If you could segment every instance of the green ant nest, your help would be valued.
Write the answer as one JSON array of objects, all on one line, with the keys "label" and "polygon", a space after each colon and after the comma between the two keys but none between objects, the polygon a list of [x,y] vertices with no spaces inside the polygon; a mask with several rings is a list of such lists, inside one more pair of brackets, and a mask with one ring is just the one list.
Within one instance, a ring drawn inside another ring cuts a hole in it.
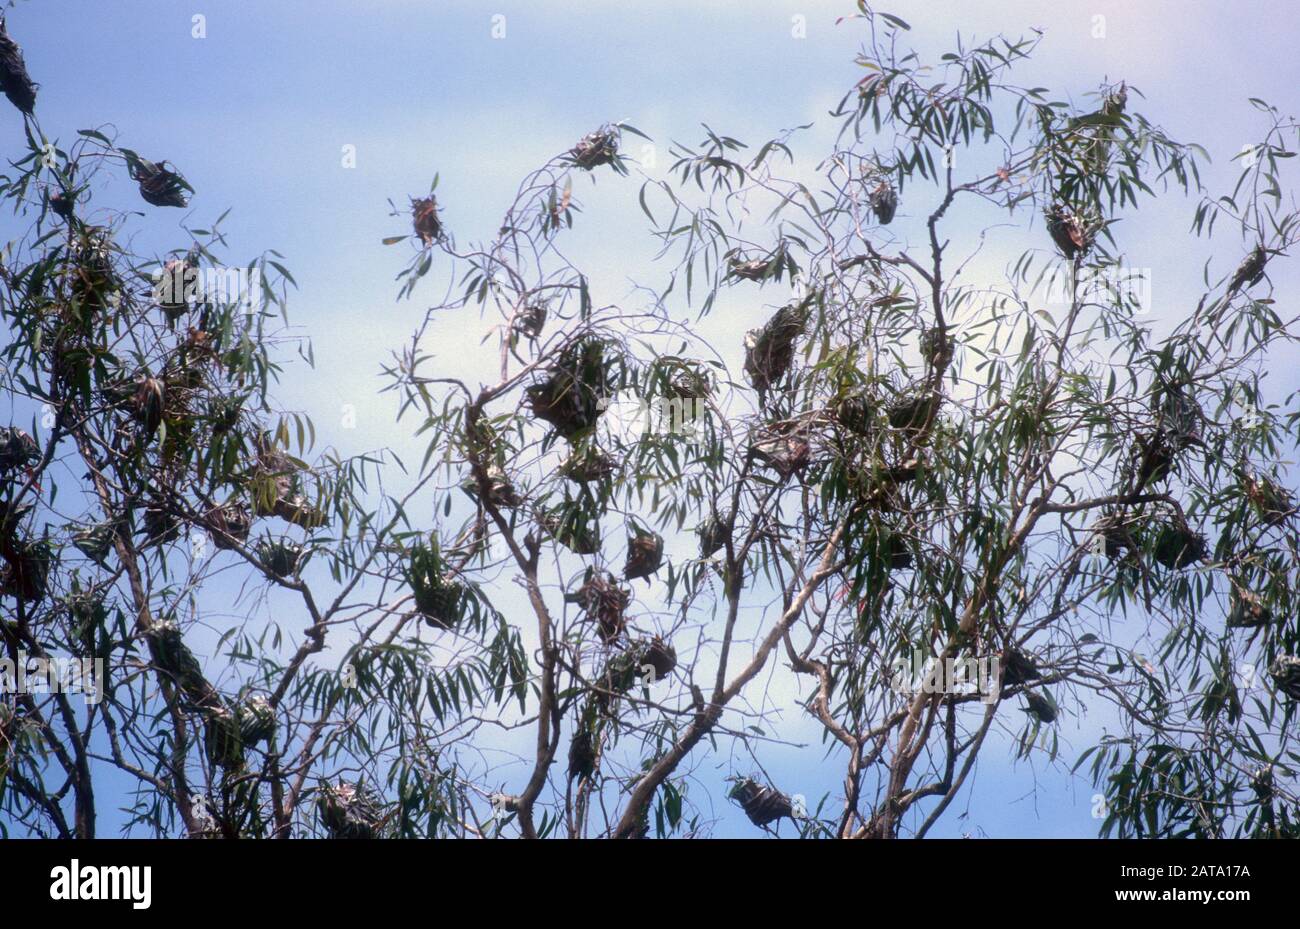
[{"label": "green ant nest", "polygon": [[414,232],[425,248],[429,247],[441,239],[443,234],[442,226],[438,216],[438,205],[435,197],[431,195],[425,198],[411,198],[411,204],[412,224]]},{"label": "green ant nest", "polygon": [[1079,215],[1060,203],[1056,203],[1046,210],[1044,214],[1047,229],[1053,241],[1064,256],[1069,260],[1086,253],[1092,246],[1093,237],[1086,221]]},{"label": "green ant nest", "polygon": [[25,468],[38,462],[41,457],[40,447],[32,436],[23,430],[11,426],[9,427],[0,427],[0,477],[7,477],[11,472]]},{"label": "green ant nest", "polygon": [[251,531],[252,517],[247,508],[241,504],[232,502],[210,509],[206,515],[206,524],[212,535],[214,545],[219,549],[228,550],[234,549],[246,542]]},{"label": "green ant nest", "polygon": [[1259,628],[1270,624],[1274,618],[1273,612],[1267,608],[1260,597],[1251,591],[1234,585],[1230,600],[1230,609],[1226,622],[1227,628],[1242,629]]},{"label": "green ant nest", "polygon": [[765,827],[783,818],[794,819],[793,806],[790,798],[773,787],[764,785],[752,778],[740,778],[729,791],[728,797],[739,804],[753,824],[760,827]]},{"label": "green ant nest", "polygon": [[154,667],[161,671],[184,696],[190,705],[201,707],[212,702],[213,689],[204,676],[198,660],[185,644],[178,624],[171,620],[162,620],[154,623],[145,636]]},{"label": "green ant nest", "polygon": [[802,308],[794,305],[783,307],[760,329],[752,330],[745,335],[744,346],[746,351],[744,369],[755,389],[764,394],[785,377],[793,362],[795,341],[804,331],[806,315]]},{"label": "green ant nest", "polygon": [[1269,672],[1276,687],[1290,699],[1296,701],[1300,701],[1300,657],[1289,655],[1281,655],[1270,665]]},{"label": "green ant nest", "polygon": [[152,206],[183,208],[188,205],[188,193],[192,193],[193,189],[181,174],[174,169],[167,161],[153,162],[130,153],[127,157],[129,174],[138,184],[139,191],[143,199]]},{"label": "green ant nest", "polygon": [[1167,569],[1180,570],[1193,566],[1204,558],[1207,550],[1205,538],[1181,523],[1168,523],[1157,528],[1154,551],[1155,560]]},{"label": "green ant nest", "polygon": [[11,542],[13,551],[0,573],[0,594],[12,596],[25,602],[36,603],[44,599],[48,591],[49,573],[54,559],[53,550],[46,540]]},{"label": "green ant nest", "polygon": [[735,254],[728,259],[728,276],[734,279],[755,282],[763,281],[774,274],[775,264],[771,257],[766,257],[749,259],[740,254]]},{"label": "green ant nest", "polygon": [[27,70],[21,48],[7,33],[4,17],[0,14],[0,89],[14,106],[21,112],[29,116],[33,114],[38,85],[33,82]]},{"label": "green ant nest", "polygon": [[876,412],[874,403],[866,393],[858,393],[839,400],[832,409],[835,422],[848,431],[860,436],[869,436],[874,432]]},{"label": "green ant nest", "polygon": [[581,587],[565,598],[570,602],[577,604],[584,612],[588,618],[596,622],[602,642],[608,645],[616,641],[622,633],[626,625],[625,613],[631,599],[631,591],[622,585],[608,572],[589,571]]},{"label": "green ant nest", "polygon": [[879,225],[887,225],[891,223],[895,215],[899,200],[896,189],[887,181],[883,181],[872,190],[869,196],[869,205]]},{"label": "green ant nest", "polygon": [[357,840],[378,838],[383,820],[383,811],[378,801],[369,790],[362,785],[346,781],[341,781],[334,785],[326,785],[319,790],[317,801],[317,810],[321,824],[331,838]]},{"label": "green ant nest", "polygon": [[1042,723],[1050,725],[1056,721],[1058,714],[1057,707],[1050,698],[1032,691],[1025,691],[1024,695],[1026,700],[1028,712]]},{"label": "green ant nest", "polygon": [[598,339],[586,339],[568,347],[548,371],[544,379],[526,388],[525,399],[533,415],[552,426],[563,438],[572,441],[595,426],[604,408],[604,395],[608,379],[605,361],[605,343]]},{"label": "green ant nest", "polygon": [[709,558],[725,547],[731,539],[733,530],[731,515],[719,516],[716,512],[712,512],[706,520],[698,527],[697,531],[699,538],[700,552],[701,558]]},{"label": "green ant nest", "polygon": [[619,466],[615,459],[593,446],[588,446],[582,450],[571,453],[559,469],[559,474],[576,483],[582,484],[605,481],[617,473]]},{"label": "green ant nest", "polygon": [[939,402],[939,397],[928,391],[908,397],[904,397],[888,407],[887,415],[890,426],[897,429],[919,433],[932,419]]},{"label": "green ant nest", "polygon": [[619,133],[616,127],[607,125],[581,138],[568,153],[568,157],[572,164],[588,171],[600,166],[613,163],[618,156],[619,144]]},{"label": "green ant nest", "polygon": [[576,509],[569,507],[560,507],[543,515],[541,522],[544,529],[560,544],[576,554],[588,556],[597,554],[600,550],[600,539],[599,524]]},{"label": "green ant nest", "polygon": [[287,539],[265,539],[258,544],[258,560],[262,567],[277,578],[287,579],[296,573],[303,554],[303,547]]},{"label": "green ant nest", "polygon": [[147,504],[143,512],[142,525],[145,546],[163,545],[178,540],[182,532],[182,523],[163,503],[155,501]]},{"label": "green ant nest", "polygon": [[749,454],[756,460],[775,471],[783,480],[803,470],[809,463],[811,456],[811,445],[798,430],[798,426],[792,422],[762,427],[755,431],[749,447]]},{"label": "green ant nest", "polygon": [[433,548],[420,545],[412,551],[405,570],[407,582],[412,589],[417,610],[429,626],[445,630],[455,627],[463,618],[470,594],[466,585],[449,574],[446,570],[439,553]]},{"label": "green ant nest", "polygon": [[624,577],[629,580],[648,577],[657,572],[663,561],[664,541],[660,536],[652,532],[637,530],[628,540],[628,549],[624,572]]}]

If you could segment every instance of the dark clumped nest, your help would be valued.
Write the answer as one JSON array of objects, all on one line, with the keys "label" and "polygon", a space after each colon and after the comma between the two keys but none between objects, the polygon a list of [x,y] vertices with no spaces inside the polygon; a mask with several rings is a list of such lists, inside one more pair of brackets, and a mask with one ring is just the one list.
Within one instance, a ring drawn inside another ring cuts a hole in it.
[{"label": "dark clumped nest", "polygon": [[576,729],[571,740],[568,755],[568,776],[570,780],[580,780],[589,779],[595,772],[597,761],[598,732],[594,719],[584,719]]},{"label": "dark clumped nest", "polygon": [[193,188],[180,173],[165,161],[154,162],[143,158],[134,152],[121,149],[127,160],[128,171],[132,179],[137,182],[140,194],[145,201],[154,206],[184,208],[189,204],[188,194],[195,192]]},{"label": "dark clumped nest", "polygon": [[1072,260],[1087,253],[1093,243],[1093,232],[1084,218],[1058,201],[1044,212],[1047,229],[1054,243],[1066,259]]},{"label": "dark clumped nest", "polygon": [[34,108],[38,86],[33,82],[28,73],[21,48],[8,34],[4,17],[0,14],[0,89],[15,107],[26,115],[32,115]]},{"label": "dark clumped nest", "polygon": [[164,545],[178,540],[182,533],[182,523],[179,517],[159,501],[155,500],[148,503],[143,510],[141,523],[142,527],[143,544],[147,546]]},{"label": "dark clumped nest", "polygon": [[438,208],[436,198],[431,195],[424,198],[412,198],[411,202],[412,224],[415,233],[425,247],[431,246],[441,239],[443,233],[441,223],[438,216]]},{"label": "dark clumped nest", "polygon": [[887,181],[883,181],[869,194],[869,205],[879,225],[888,225],[894,218],[898,204],[898,197],[897,190]]},{"label": "dark clumped nest", "polygon": [[720,515],[716,512],[711,512],[709,516],[697,529],[700,546],[700,557],[709,558],[725,547],[732,537],[733,523],[730,514]]},{"label": "dark clumped nest", "polygon": [[752,432],[749,448],[749,455],[762,464],[774,470],[783,480],[801,471],[809,464],[812,449],[805,432],[797,422],[781,422],[761,426]]},{"label": "dark clumped nest", "polygon": [[612,457],[593,445],[589,445],[584,448],[574,451],[558,469],[561,475],[578,484],[584,484],[603,481],[612,477],[619,469],[619,463]]},{"label": "dark clumped nest", "polygon": [[755,389],[763,396],[785,376],[793,362],[795,342],[803,332],[806,321],[806,311],[802,306],[792,305],[781,308],[763,327],[750,331],[745,337],[744,343],[746,351],[744,369]]},{"label": "dark clumped nest", "polygon": [[174,620],[162,620],[154,623],[146,633],[145,637],[153,665],[166,677],[182,696],[184,705],[201,708],[213,704],[217,694],[204,675],[197,659],[185,643],[179,626]]},{"label": "dark clumped nest", "polygon": [[445,630],[453,628],[463,619],[470,595],[467,586],[451,574],[435,544],[419,544],[414,546],[408,557],[405,569],[406,580],[413,592],[416,608],[428,626]]},{"label": "dark clumped nest", "polygon": [[593,428],[604,409],[610,380],[605,358],[606,343],[594,337],[570,343],[560,355],[543,380],[528,387],[526,391],[527,402],[533,415],[549,424],[564,438],[572,440]]},{"label": "dark clumped nest", "polygon": [[541,523],[546,532],[559,543],[576,554],[588,556],[597,554],[600,550],[600,528],[597,516],[577,506],[562,506],[541,515]]},{"label": "dark clumped nest", "polygon": [[1010,647],[1002,653],[1000,660],[1002,675],[1002,687],[1022,686],[1041,679],[1042,675],[1037,665],[1029,655],[1014,647]]},{"label": "dark clumped nest", "polygon": [[580,139],[567,154],[567,158],[571,164],[588,171],[600,166],[610,164],[617,165],[620,136],[618,128],[612,125],[605,125]]},{"label": "dark clumped nest", "polygon": [[11,472],[24,468],[40,460],[41,454],[40,447],[32,436],[20,428],[11,427],[0,427],[0,478],[7,476]]},{"label": "dark clumped nest", "polygon": [[739,778],[729,791],[728,797],[739,804],[753,824],[760,827],[765,827],[783,818],[795,818],[791,798],[772,787],[762,784],[754,778]]},{"label": "dark clumped nest", "polygon": [[629,538],[626,563],[624,570],[624,577],[629,580],[648,577],[657,572],[662,563],[664,551],[664,541],[661,536],[649,531],[636,530]]},{"label": "dark clumped nest", "polygon": [[1207,548],[1205,538],[1192,530],[1179,519],[1159,526],[1156,530],[1154,552],[1155,560],[1166,568],[1172,570],[1182,570],[1199,562],[1206,556]]},{"label": "dark clumped nest", "polygon": [[379,838],[384,818],[382,807],[373,793],[364,785],[342,780],[336,784],[321,786],[317,799],[317,810],[321,824],[331,838],[360,840]]},{"label": "dark clumped nest", "polygon": [[5,565],[0,571],[0,594],[12,596],[25,602],[36,603],[44,599],[48,591],[49,574],[54,562],[54,550],[45,539],[10,541],[6,542]]},{"label": "dark clumped nest", "polygon": [[1264,276],[1265,268],[1270,256],[1270,252],[1262,243],[1256,245],[1252,251],[1246,256],[1235,271],[1228,285],[1228,294],[1234,294],[1243,287],[1256,285]]},{"label": "dark clumped nest", "polygon": [[638,684],[648,685],[668,678],[677,667],[677,654],[671,644],[658,635],[651,639],[631,641],[626,647],[609,658],[595,683],[597,688],[596,705],[604,713],[608,715],[612,713],[618,697],[627,694]]},{"label": "dark clumped nest", "polygon": [[1300,701],[1300,657],[1292,655],[1281,655],[1270,665],[1269,673],[1277,689],[1293,701]]},{"label": "dark clumped nest", "polygon": [[916,392],[902,396],[889,406],[887,413],[889,424],[893,428],[915,433],[922,431],[932,419],[941,399],[931,391],[919,389]]},{"label": "dark clumped nest", "polygon": [[566,595],[566,600],[579,606],[587,618],[596,622],[602,642],[608,645],[616,641],[624,631],[626,624],[625,613],[631,599],[631,591],[622,585],[608,572],[589,570],[585,575],[583,584],[574,592]]},{"label": "dark clumped nest", "polygon": [[1024,711],[1041,723],[1050,725],[1056,721],[1058,714],[1056,703],[1050,697],[1031,691],[1024,691],[1027,706]]},{"label": "dark clumped nest", "polygon": [[287,539],[268,539],[260,541],[257,549],[259,562],[264,569],[280,579],[287,579],[295,574],[303,556],[303,547]]},{"label": "dark clumped nest", "polygon": [[252,517],[247,507],[240,503],[232,502],[210,509],[206,517],[207,527],[211,533],[214,545],[220,549],[233,549],[247,541],[251,530]]}]

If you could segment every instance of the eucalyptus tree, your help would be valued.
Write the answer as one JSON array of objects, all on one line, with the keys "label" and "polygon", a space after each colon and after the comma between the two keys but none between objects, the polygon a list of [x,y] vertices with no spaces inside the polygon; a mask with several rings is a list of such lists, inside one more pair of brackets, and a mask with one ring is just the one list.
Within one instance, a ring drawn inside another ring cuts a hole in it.
[{"label": "eucalyptus tree", "polygon": [[[401,274],[403,298],[428,279],[448,288],[387,372],[427,445],[424,468],[443,477],[439,555],[419,567],[443,596],[425,612],[441,626],[463,584],[507,608],[530,646],[528,698],[507,724],[530,734],[521,756],[481,780],[492,799],[494,835],[702,835],[727,797],[763,830],[789,818],[801,836],[926,836],[964,790],[978,791],[977,758],[1039,755],[1094,779],[1104,835],[1295,835],[1297,658],[1295,507],[1284,470],[1298,420],[1293,398],[1266,394],[1267,359],[1296,340],[1296,318],[1279,315],[1268,279],[1296,238],[1296,213],[1282,186],[1298,125],[1261,102],[1262,133],[1231,192],[1207,191],[1200,177],[1206,154],[1137,112],[1138,88],[1106,83],[1073,104],[1014,79],[1040,37],[961,45],[930,63],[905,48],[907,23],[859,4],[861,78],[837,105],[838,140],[814,167],[794,163],[799,134],[788,131],[755,149],[709,128],[699,146],[674,145],[671,171],[653,177],[626,155],[633,126],[608,124],[527,176],[490,241],[462,244],[442,224],[437,190],[412,202],[414,255]],[[635,275],[637,308],[604,302],[565,240],[582,220],[580,191],[631,198],[633,177],[659,263]],[[1177,285],[1204,294],[1163,333],[1150,324],[1149,242],[1127,241],[1121,219],[1170,196],[1186,201],[1193,238],[1220,233],[1215,260]],[[808,770],[838,765],[840,787],[803,799],[761,773],[773,743],[798,744],[811,719],[823,739],[802,749]],[[478,383],[439,371],[442,334],[481,324],[487,349]],[[1058,758],[1060,726],[1090,710],[1107,726],[1094,745]],[[709,345],[696,322],[716,312],[749,312],[744,341]],[[616,414],[629,396],[649,413],[641,429]]]},{"label": "eucalyptus tree", "polygon": [[[206,228],[156,223],[160,252],[143,251],[155,209],[187,207],[193,190],[177,167],[120,146],[107,130],[81,130],[68,145],[47,138],[27,107],[26,151],[0,183],[20,234],[8,243],[0,270],[0,304],[4,318],[3,376],[9,419],[0,432],[0,683],[0,827],[8,834],[92,837],[98,834],[240,836],[429,834],[463,797],[451,772],[442,771],[425,732],[409,723],[505,700],[523,684],[519,638],[488,605],[465,611],[485,650],[448,657],[409,633],[411,595],[391,582],[423,535],[410,527],[401,495],[388,495],[382,469],[397,462],[384,452],[346,458],[328,449],[307,461],[316,433],[304,413],[277,407],[272,392],[290,351],[309,364],[310,345],[287,321],[287,297],[295,282],[273,251],[234,265],[219,217]],[[123,174],[139,186],[128,206],[102,197],[109,173]]]},{"label": "eucalyptus tree", "polygon": [[[1093,778],[1105,835],[1295,835],[1296,703],[1300,698],[1295,513],[1285,465],[1298,422],[1294,398],[1269,395],[1268,360],[1295,340],[1296,319],[1278,315],[1270,282],[1297,234],[1283,175],[1298,125],[1261,102],[1262,129],[1233,191],[1207,191],[1200,177],[1205,154],[1136,112],[1139,89],[1113,83],[1073,104],[1014,79],[1039,38],[964,44],[930,62],[905,49],[908,24],[860,4],[861,76],[833,112],[839,136],[816,163],[795,163],[805,135],[787,131],[755,148],[710,128],[659,177],[627,155],[637,128],[611,122],[527,174],[488,240],[463,242],[444,222],[439,184],[393,214],[410,228],[400,298],[440,294],[386,370],[388,393],[425,448],[419,461],[315,448],[311,420],[274,402],[275,380],[312,353],[286,316],[291,279],[274,252],[232,267],[219,219],[152,255],[138,246],[139,211],[99,205],[106,170],[129,176],[149,210],[188,206],[192,189],[177,167],[122,147],[111,131],[85,130],[65,147],[44,137],[11,49],[0,63],[24,113],[28,146],[0,187],[23,227],[0,272],[10,424],[0,436],[0,632],[8,662],[100,659],[102,698],[17,686],[0,699],[0,823],[22,834],[93,835],[106,811],[124,809],[131,834],[535,837],[707,835],[728,801],[758,828],[816,837],[924,837],[979,780],[978,758],[1039,757]],[[1201,294],[1165,332],[1149,324],[1148,242],[1128,241],[1121,220],[1169,196],[1187,203],[1192,238],[1220,234],[1214,259],[1180,286]],[[627,295],[601,294],[598,273],[570,246],[588,195],[621,199],[659,253]],[[837,783],[812,796],[765,773],[775,752],[794,752]],[[1094,745],[1062,750],[1061,728],[1087,712],[1106,722]],[[478,328],[485,348],[472,378],[446,355]],[[739,312],[749,317],[726,344],[703,335]]]}]

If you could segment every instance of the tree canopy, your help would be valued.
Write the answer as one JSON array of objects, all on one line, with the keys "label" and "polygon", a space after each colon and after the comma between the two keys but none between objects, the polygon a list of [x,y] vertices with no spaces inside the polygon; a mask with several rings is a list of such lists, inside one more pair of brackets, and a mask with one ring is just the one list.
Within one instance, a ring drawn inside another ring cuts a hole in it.
[{"label": "tree canopy", "polygon": [[[95,836],[104,811],[125,809],[129,834],[247,837],[621,837],[710,835],[721,804],[735,804],[757,833],[845,838],[925,836],[979,780],[977,761],[993,752],[1070,768],[1096,785],[1102,836],[1295,836],[1300,830],[1296,741],[1300,678],[1296,502],[1288,487],[1300,405],[1268,391],[1268,359],[1299,335],[1269,279],[1297,239],[1297,212],[1284,175],[1300,125],[1259,100],[1260,134],[1230,191],[1205,189],[1205,152],[1142,115],[1140,88],[1102,83],[1073,103],[1015,79],[1040,36],[962,43],[930,62],[908,48],[908,23],[858,4],[861,76],[832,111],[839,137],[813,164],[797,160],[798,128],[752,146],[706,126],[697,145],[674,144],[667,177],[646,174],[629,152],[642,131],[623,121],[598,127],[524,177],[490,239],[475,242],[444,223],[445,184],[392,207],[399,306],[427,305],[408,343],[395,347],[382,390],[426,449],[421,461],[317,449],[312,420],[275,402],[276,383],[291,355],[310,363],[310,343],[288,324],[293,277],[273,250],[240,264],[217,219],[166,254],[137,254],[131,229],[196,194],[178,166],[133,152],[109,126],[48,140],[22,60],[0,41],[6,95],[23,110],[27,145],[0,180],[0,194],[27,226],[0,262],[4,379],[12,421],[0,431],[0,659],[99,663],[101,695],[10,687],[0,698],[0,824],[11,834]],[[1144,318],[1153,283],[1123,220],[1165,198],[1182,201],[1191,223],[1161,235],[1215,238],[1216,260],[1185,272],[1203,296],[1158,335]],[[657,245],[655,264],[628,270],[640,302],[610,302],[566,243],[588,197],[613,198]],[[835,788],[806,796],[765,773],[778,746],[835,775]],[[440,371],[439,338],[451,328],[483,332],[477,381]],[[753,311],[730,345],[709,341],[702,323],[739,292]],[[134,181],[144,207],[118,211],[95,205],[107,171]],[[1090,712],[1106,724],[1091,746],[1062,751],[1059,727]],[[1006,263],[996,280],[970,272],[985,250]]]}]

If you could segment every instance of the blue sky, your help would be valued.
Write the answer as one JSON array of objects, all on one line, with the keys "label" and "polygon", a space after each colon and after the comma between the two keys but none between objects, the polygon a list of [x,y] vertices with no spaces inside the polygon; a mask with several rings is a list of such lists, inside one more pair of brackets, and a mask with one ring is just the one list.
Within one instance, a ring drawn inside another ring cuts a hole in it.
[{"label": "blue sky", "polygon": [[[382,237],[409,231],[405,217],[390,218],[387,202],[423,192],[437,172],[444,222],[462,241],[490,236],[522,175],[601,123],[624,118],[655,138],[653,149],[631,139],[629,150],[652,176],[668,167],[670,141],[698,142],[700,123],[757,144],[784,128],[816,121],[796,149],[812,163],[834,131],[826,112],[861,74],[851,62],[862,36],[854,23],[835,24],[853,3],[770,0],[660,0],[654,3],[365,0],[295,2],[212,0],[23,0],[9,14],[9,25],[41,87],[38,111],[45,134],[69,143],[77,129],[112,123],[122,145],[177,164],[198,191],[186,221],[201,226],[231,207],[225,227],[238,259],[277,248],[301,285],[290,301],[291,318],[314,342],[317,366],[291,365],[278,397],[315,418],[323,442],[350,454],[385,445],[416,456],[408,424],[394,426],[390,397],[377,397],[379,365],[410,334],[431,291],[398,304],[394,276],[409,252],[380,245]],[[1080,99],[1105,78],[1125,79],[1148,97],[1135,104],[1176,136],[1206,145],[1214,161],[1206,184],[1226,187],[1236,176],[1229,158],[1257,137],[1262,123],[1245,101],[1253,95],[1294,111],[1300,66],[1283,6],[1265,2],[900,3],[880,7],[908,19],[922,52],[942,51],[958,32],[978,38],[1045,27],[1048,37],[1018,79]],[[1091,835],[1090,786],[1043,765],[983,760],[969,820],[956,819],[968,798],[961,797],[937,834]],[[634,202],[638,181],[610,179],[597,192],[578,185],[588,209],[573,246],[609,303],[629,297],[631,277],[650,271],[653,247]],[[1174,199],[1131,223],[1133,238],[1145,243],[1136,263],[1154,269],[1155,327],[1175,320],[1195,301],[1202,246],[1151,234],[1167,223],[1182,233],[1190,222],[1193,200]],[[809,773],[816,748],[764,757],[769,770],[811,797],[839,783],[839,763]],[[471,371],[480,360],[479,326],[438,330],[447,369]],[[153,211],[140,247],[165,249],[183,245],[180,211]],[[743,308],[725,306],[700,331],[735,343]],[[750,834],[734,812],[720,808],[719,834]],[[9,112],[0,126],[10,152],[20,145],[20,122]],[[105,202],[135,205],[133,189],[121,182],[106,192]],[[356,429],[341,428],[343,406],[357,408]],[[1278,363],[1279,390],[1297,380]],[[344,146],[355,146],[355,167],[344,167]],[[192,37],[199,14],[207,37]]]},{"label": "blue sky", "polygon": [[[78,129],[111,121],[128,147],[175,162],[198,189],[189,222],[201,223],[232,207],[226,226],[240,256],[271,246],[284,253],[302,286],[293,316],[314,338],[319,370],[295,378],[282,396],[329,423],[343,403],[369,404],[377,364],[409,331],[418,308],[391,301],[399,255],[378,245],[382,236],[406,231],[405,221],[389,217],[386,202],[424,191],[439,172],[445,221],[463,240],[489,235],[522,173],[604,120],[626,119],[655,137],[658,169],[667,168],[669,141],[697,142],[701,121],[753,143],[781,129],[818,119],[810,139],[825,138],[832,124],[825,112],[860,74],[851,63],[861,35],[854,23],[834,24],[850,2],[448,2],[169,2],[154,0],[25,0],[9,16],[41,88],[39,111],[46,134],[66,140]],[[1270,27],[1278,8],[1268,3],[1099,3],[1058,5],[903,2],[890,7],[912,23],[917,44],[930,51],[950,43],[957,29],[975,37],[1045,26],[1049,38],[1021,78],[1080,97],[1105,76],[1125,78],[1151,98],[1147,106],[1176,136],[1206,143],[1221,171],[1260,126],[1245,98],[1257,95],[1284,107],[1300,84],[1300,72],[1287,30]],[[639,224],[625,222],[599,227],[608,254],[650,254]],[[389,416],[362,417],[355,439],[390,440]],[[151,216],[149,238],[171,247],[157,231],[181,216]],[[792,39],[793,16],[806,16],[806,39]],[[206,38],[191,38],[195,14],[205,16]],[[356,168],[342,168],[342,149],[355,145]],[[1105,38],[1092,38],[1094,15],[1106,16]],[[635,182],[628,180],[610,215],[618,215]],[[505,38],[493,39],[494,16],[505,16]],[[623,283],[606,261],[608,283]]]}]

